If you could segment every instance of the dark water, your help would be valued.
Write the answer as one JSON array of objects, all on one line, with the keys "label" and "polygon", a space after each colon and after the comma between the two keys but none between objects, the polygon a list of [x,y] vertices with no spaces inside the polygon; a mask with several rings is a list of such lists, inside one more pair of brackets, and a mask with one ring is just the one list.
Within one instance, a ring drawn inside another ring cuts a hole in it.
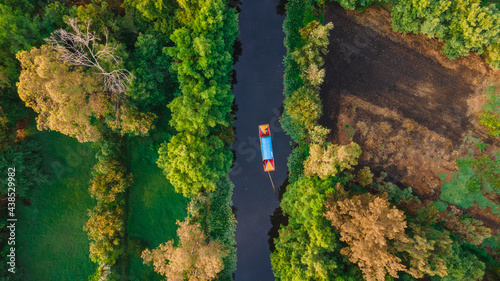
[{"label": "dark water", "polygon": [[233,200],[236,211],[237,226],[236,235],[238,261],[235,276],[236,281],[274,280],[270,262],[270,250],[268,233],[271,229],[271,216],[279,205],[278,194],[274,192],[268,174],[263,171],[257,125],[269,123],[271,128],[276,171],[270,173],[277,190],[287,177],[286,157],[290,154],[290,139],[283,131],[279,123],[280,108],[283,102],[283,58],[286,51],[283,45],[284,35],[282,28],[284,17],[275,12],[280,0],[244,0],[240,6],[241,12],[239,17],[240,39],[242,46],[242,54],[235,66],[237,82],[234,86],[234,93],[238,107],[235,123],[237,140],[233,147],[236,153],[236,163],[229,176],[235,185]]}]

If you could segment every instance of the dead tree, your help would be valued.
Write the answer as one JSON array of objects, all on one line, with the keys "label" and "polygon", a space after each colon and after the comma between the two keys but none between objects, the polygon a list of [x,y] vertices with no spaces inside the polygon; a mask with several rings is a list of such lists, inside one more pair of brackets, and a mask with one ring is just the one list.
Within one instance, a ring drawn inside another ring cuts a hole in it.
[{"label": "dead tree", "polygon": [[53,47],[60,55],[62,60],[74,65],[89,67],[95,70],[98,75],[102,75],[104,83],[105,90],[110,92],[116,96],[119,101],[121,94],[127,90],[130,83],[134,77],[132,73],[125,69],[119,69],[111,71],[105,70],[99,62],[103,60],[111,60],[115,63],[120,63],[122,58],[116,55],[117,45],[113,44],[108,41],[108,33],[106,29],[105,34],[105,39],[104,44],[99,44],[100,39],[95,32],[90,31],[90,20],[85,20],[85,26],[81,29],[78,23],[78,19],[74,18],[68,20],[68,24],[73,31],[73,33],[63,29],[60,29],[53,32],[50,37],[44,40]]}]

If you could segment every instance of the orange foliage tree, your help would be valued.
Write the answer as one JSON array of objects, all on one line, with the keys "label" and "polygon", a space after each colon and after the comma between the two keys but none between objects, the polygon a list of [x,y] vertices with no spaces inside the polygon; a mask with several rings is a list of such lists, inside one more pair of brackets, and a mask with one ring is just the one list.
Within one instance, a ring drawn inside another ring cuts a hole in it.
[{"label": "orange foliage tree", "polygon": [[[341,236],[340,240],[345,242],[349,245],[341,250],[341,254],[348,256],[350,261],[358,264],[365,277],[369,281],[376,280],[381,281],[385,280],[386,272],[394,277],[398,277],[397,271],[405,270],[405,266],[400,263],[401,259],[392,254],[394,250],[389,243],[392,241],[406,242],[408,240],[405,234],[406,223],[404,213],[394,207],[390,208],[390,204],[386,198],[375,196],[369,193],[358,195],[349,198],[344,195],[344,199],[338,200],[338,195],[330,195],[325,204],[326,210],[325,217],[330,220],[333,226],[339,230]],[[337,185],[338,190],[342,189],[341,185]],[[337,194],[342,194],[342,192],[337,192]]]}]

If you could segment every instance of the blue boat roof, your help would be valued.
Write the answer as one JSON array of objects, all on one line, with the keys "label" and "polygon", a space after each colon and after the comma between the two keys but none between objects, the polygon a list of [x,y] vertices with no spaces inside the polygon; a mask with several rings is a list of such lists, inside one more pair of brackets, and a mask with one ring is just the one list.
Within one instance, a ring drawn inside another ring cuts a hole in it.
[{"label": "blue boat roof", "polygon": [[273,152],[272,148],[271,137],[269,136],[267,137],[262,137],[261,140],[261,144],[262,156],[263,160],[273,159]]}]

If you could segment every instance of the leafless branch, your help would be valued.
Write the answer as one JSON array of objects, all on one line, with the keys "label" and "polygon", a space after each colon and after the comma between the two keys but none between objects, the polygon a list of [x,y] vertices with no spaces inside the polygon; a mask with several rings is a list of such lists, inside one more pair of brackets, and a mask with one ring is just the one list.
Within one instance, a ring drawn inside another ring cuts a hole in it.
[{"label": "leafless branch", "polygon": [[126,91],[130,82],[134,79],[134,75],[125,69],[119,69],[109,72],[100,65],[100,60],[106,60],[111,59],[114,63],[118,63],[123,59],[116,55],[117,46],[108,42],[108,33],[106,30],[104,44],[98,44],[100,40],[96,33],[90,30],[90,20],[85,20],[85,27],[81,28],[78,24],[78,18],[69,19],[68,23],[73,31],[73,33],[63,29],[56,30],[45,41],[53,47],[60,55],[62,60],[74,65],[89,67],[95,69],[99,75],[103,76],[105,90],[118,95]]}]

